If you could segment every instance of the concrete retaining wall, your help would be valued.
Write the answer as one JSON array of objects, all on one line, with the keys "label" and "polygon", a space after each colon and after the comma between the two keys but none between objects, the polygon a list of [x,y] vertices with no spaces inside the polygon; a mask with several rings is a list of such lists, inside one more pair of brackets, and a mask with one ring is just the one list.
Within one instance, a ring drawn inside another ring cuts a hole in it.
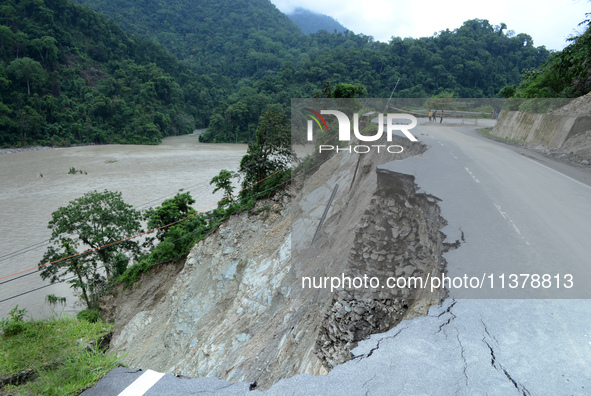
[{"label": "concrete retaining wall", "polygon": [[[552,149],[560,149],[584,156],[588,156],[590,149],[589,144],[579,144],[583,142],[591,142],[591,116],[568,116],[527,113],[516,111],[503,111],[492,131],[492,135],[502,138],[514,140],[528,146],[542,145]],[[579,142],[576,144],[569,144],[575,141]]]}]

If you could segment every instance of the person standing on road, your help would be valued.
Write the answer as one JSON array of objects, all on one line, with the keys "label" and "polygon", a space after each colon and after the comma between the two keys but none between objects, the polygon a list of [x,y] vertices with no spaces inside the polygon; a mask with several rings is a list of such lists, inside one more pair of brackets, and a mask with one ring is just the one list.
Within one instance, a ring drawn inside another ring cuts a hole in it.
[{"label": "person standing on road", "polygon": [[440,120],[440,123],[442,123],[444,111],[442,109],[441,111],[440,118],[441,116]]},{"label": "person standing on road", "polygon": [[438,111],[434,110],[432,115],[432,119],[434,123],[436,120],[436,116],[437,112]]},{"label": "person standing on road", "polygon": [[429,120],[430,123],[432,121],[432,117],[433,113],[432,110],[429,110],[428,114]]}]

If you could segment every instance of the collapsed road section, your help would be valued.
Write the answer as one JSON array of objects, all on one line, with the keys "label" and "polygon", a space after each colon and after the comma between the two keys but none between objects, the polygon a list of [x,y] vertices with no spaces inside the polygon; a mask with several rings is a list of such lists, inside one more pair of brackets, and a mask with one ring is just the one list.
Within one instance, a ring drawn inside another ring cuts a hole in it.
[{"label": "collapsed road section", "polygon": [[[162,282],[147,275],[134,290],[119,290],[104,306],[116,324],[112,346],[129,366],[186,376],[212,376],[233,381],[257,382],[259,389],[266,389],[278,380],[302,373],[325,374],[337,365],[351,358],[351,350],[368,335],[389,330],[402,320],[425,314],[429,306],[439,303],[442,297],[439,289],[434,293],[410,289],[374,290],[370,289],[338,290],[302,287],[302,278],[330,276],[337,274],[366,275],[372,277],[437,275],[445,263],[441,255],[446,249],[440,229],[445,222],[439,215],[436,198],[417,192],[411,177],[376,170],[378,164],[422,153],[426,148],[417,143],[394,159],[390,153],[361,157],[347,153],[335,155],[311,173],[294,180],[290,189],[258,205],[250,212],[236,215],[195,246],[182,269],[174,276],[167,270],[154,271],[154,277],[164,276]],[[338,190],[315,243],[310,242],[336,183],[346,187]]]}]

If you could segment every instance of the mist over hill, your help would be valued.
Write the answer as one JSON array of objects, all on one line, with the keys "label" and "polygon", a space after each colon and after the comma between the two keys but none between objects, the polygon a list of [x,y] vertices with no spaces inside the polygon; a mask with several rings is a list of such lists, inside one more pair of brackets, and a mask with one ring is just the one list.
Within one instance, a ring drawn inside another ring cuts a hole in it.
[{"label": "mist over hill", "polygon": [[327,15],[318,13],[299,7],[291,13],[286,15],[290,18],[289,19],[301,28],[302,33],[307,34],[312,34],[324,30],[328,32],[334,32],[341,33],[348,29],[333,18]]}]

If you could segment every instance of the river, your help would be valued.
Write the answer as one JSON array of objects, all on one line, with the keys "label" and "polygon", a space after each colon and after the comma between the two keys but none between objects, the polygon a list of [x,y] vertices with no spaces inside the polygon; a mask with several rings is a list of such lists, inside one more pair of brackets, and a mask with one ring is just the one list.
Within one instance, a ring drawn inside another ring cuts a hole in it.
[{"label": "river", "polygon": [[[208,210],[214,208],[221,197],[221,191],[214,196],[209,181],[222,169],[237,170],[241,158],[246,152],[246,144],[199,144],[197,134],[165,138],[159,146],[119,145],[87,146],[22,152],[0,155],[0,203],[0,278],[38,266],[47,246],[47,242],[51,234],[47,226],[53,211],[92,190],[102,190],[120,191],[124,200],[138,209],[157,206],[165,199],[173,197],[181,189],[188,190],[196,201],[193,207],[198,210]],[[67,284],[60,283],[0,303],[0,317],[4,317],[17,304],[35,318],[47,317],[55,312],[60,314],[75,312],[83,308]],[[49,284],[40,277],[37,270],[31,274],[12,281],[15,277],[0,279],[0,301]],[[44,301],[48,293],[67,298],[67,305],[54,310]],[[71,167],[87,173],[68,174]]]}]

